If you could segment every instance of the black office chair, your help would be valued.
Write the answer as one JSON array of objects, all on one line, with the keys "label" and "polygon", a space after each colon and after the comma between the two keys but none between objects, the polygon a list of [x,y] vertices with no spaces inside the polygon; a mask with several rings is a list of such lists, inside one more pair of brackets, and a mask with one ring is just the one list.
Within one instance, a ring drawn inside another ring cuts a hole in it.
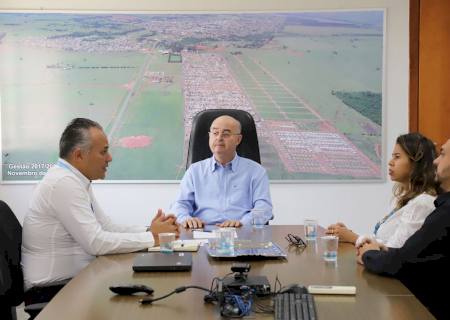
[{"label": "black office chair", "polygon": [[21,255],[21,225],[6,203],[0,200],[0,273],[0,314],[3,318],[12,319],[16,319],[15,312],[15,306],[19,305],[23,300],[23,276],[20,263]]},{"label": "black office chair", "polygon": [[8,205],[4,202],[0,201],[0,319],[17,319],[16,310],[16,306],[22,303],[25,299],[33,302],[27,304],[25,300],[25,311],[30,315],[30,319],[34,319],[47,303],[69,280],[66,280],[47,286],[33,288],[24,293],[23,274],[21,264],[22,227],[14,214]]},{"label": "black office chair", "polygon": [[193,120],[187,155],[186,169],[193,163],[211,157],[212,155],[209,145],[209,138],[208,133],[213,120],[218,117],[224,115],[228,115],[238,120],[241,124],[243,137],[241,142],[237,148],[238,155],[255,161],[261,164],[258,140],[255,123],[253,117],[247,112],[243,110],[231,109],[209,109],[197,113]]}]

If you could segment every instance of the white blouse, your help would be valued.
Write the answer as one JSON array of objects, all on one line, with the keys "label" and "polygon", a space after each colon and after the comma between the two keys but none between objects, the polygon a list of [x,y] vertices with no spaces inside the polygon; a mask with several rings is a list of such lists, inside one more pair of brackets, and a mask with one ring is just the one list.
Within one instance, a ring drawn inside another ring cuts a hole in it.
[{"label": "white blouse", "polygon": [[90,181],[66,161],[59,159],[58,164],[50,168],[43,180],[39,184],[33,195],[29,210],[24,219],[22,238],[22,264],[26,290],[35,285],[49,283],[74,277],[83,268],[98,255],[136,251],[154,246],[152,232],[146,232],[145,226],[126,226],[114,224],[97,203],[92,190]]},{"label": "white blouse", "polygon": [[394,248],[398,248],[402,247],[406,240],[421,227],[426,217],[435,209],[434,202],[436,197],[425,193],[423,193],[410,200],[406,205],[396,211],[380,225],[376,235],[363,235],[359,236],[355,244],[357,247],[367,239],[374,239],[388,247]]}]

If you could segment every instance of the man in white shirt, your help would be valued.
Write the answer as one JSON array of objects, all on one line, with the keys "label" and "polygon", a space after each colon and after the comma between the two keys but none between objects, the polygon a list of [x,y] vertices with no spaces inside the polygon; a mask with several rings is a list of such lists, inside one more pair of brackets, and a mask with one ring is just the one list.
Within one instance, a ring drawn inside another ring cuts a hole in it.
[{"label": "man in white shirt", "polygon": [[106,216],[96,200],[91,188],[91,181],[104,178],[109,164],[112,160],[106,135],[99,124],[88,119],[76,118],[65,128],[60,140],[59,159],[55,166],[49,169],[46,175],[36,188],[23,224],[22,263],[26,290],[34,286],[44,285],[73,277],[98,255],[132,252],[158,245],[158,234],[162,232],[174,232],[178,234],[178,226],[173,215],[164,215],[160,209],[151,222],[150,227],[116,225]]}]

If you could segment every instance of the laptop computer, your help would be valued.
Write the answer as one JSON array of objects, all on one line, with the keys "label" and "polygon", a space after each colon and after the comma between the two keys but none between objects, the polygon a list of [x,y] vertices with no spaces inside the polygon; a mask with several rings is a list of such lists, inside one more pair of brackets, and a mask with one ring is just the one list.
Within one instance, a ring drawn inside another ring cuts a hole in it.
[{"label": "laptop computer", "polygon": [[192,254],[185,252],[175,252],[170,254],[155,252],[153,253],[138,253],[134,260],[133,265],[133,270],[136,272],[161,271],[187,271],[191,270],[192,264]]}]

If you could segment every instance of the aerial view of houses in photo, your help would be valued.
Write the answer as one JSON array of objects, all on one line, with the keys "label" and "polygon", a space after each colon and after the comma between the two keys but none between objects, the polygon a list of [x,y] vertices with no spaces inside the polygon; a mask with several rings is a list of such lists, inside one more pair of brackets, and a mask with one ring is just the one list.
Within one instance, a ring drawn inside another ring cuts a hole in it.
[{"label": "aerial view of houses in photo", "polygon": [[186,151],[192,120],[196,113],[204,109],[229,108],[246,110],[254,117],[258,132],[262,164],[267,170],[271,180],[381,180],[383,164],[383,119],[382,112],[384,11],[375,11],[272,13],[123,14],[33,13],[0,13],[0,90],[2,117],[2,180],[7,181],[39,180],[57,159],[59,135],[73,117],[87,117],[97,121],[104,127],[110,142],[113,159],[108,172],[107,180],[180,180],[184,172]]}]

